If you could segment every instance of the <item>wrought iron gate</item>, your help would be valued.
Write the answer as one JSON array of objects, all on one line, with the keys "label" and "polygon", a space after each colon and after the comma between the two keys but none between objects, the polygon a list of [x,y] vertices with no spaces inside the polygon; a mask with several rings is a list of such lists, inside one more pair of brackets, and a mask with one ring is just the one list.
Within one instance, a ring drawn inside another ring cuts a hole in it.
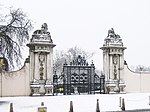
[{"label": "wrought iron gate", "polygon": [[[104,93],[104,77],[99,77],[95,72],[95,64],[94,66],[93,62],[90,64],[87,63],[84,57],[81,57],[80,55],[74,59],[70,64],[65,63],[63,67],[63,71],[61,77],[63,79],[63,83],[61,84],[57,84],[57,87],[55,85],[54,88],[58,88],[62,88],[63,93],[64,95],[79,94],[95,94],[95,92],[102,93]],[[55,90],[54,91],[55,93]]]}]

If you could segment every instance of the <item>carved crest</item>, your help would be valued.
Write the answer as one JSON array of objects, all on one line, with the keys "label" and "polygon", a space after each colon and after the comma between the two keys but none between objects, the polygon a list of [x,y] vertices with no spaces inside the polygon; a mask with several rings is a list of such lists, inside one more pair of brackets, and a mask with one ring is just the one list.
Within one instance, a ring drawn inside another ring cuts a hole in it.
[{"label": "carved crest", "polygon": [[39,55],[39,61],[42,62],[45,60],[45,54],[41,52]]},{"label": "carved crest", "polygon": [[119,56],[115,55],[113,57],[113,64],[115,64],[115,66],[118,62],[118,57]]},{"label": "carved crest", "polygon": [[73,60],[71,63],[73,65],[87,65],[85,58],[86,57],[81,57],[81,55],[77,55],[79,56],[74,59]]}]

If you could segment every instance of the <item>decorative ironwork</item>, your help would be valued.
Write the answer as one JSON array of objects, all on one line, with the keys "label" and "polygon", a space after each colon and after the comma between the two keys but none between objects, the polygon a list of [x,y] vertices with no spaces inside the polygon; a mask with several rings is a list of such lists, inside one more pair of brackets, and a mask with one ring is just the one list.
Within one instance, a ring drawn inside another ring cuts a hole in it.
[{"label": "decorative ironwork", "polygon": [[85,57],[81,57],[81,55],[78,55],[78,57],[72,60],[74,61],[70,62],[70,65],[78,65],[87,66],[88,64],[85,59]]},{"label": "decorative ironwork", "polygon": [[[78,57],[74,58],[74,60],[68,64],[67,65],[66,61],[63,67],[63,71],[61,76],[59,77],[55,74],[53,78],[54,84],[54,93],[59,92],[63,92],[64,96],[66,94],[70,95],[73,94],[95,94],[95,92],[102,93],[104,93],[104,75],[103,77],[99,77],[95,72],[95,67],[92,60],[92,63],[90,65],[87,63],[84,57],[82,57],[79,55]],[[61,78],[63,82],[63,83],[60,84],[57,82],[59,78]]]}]

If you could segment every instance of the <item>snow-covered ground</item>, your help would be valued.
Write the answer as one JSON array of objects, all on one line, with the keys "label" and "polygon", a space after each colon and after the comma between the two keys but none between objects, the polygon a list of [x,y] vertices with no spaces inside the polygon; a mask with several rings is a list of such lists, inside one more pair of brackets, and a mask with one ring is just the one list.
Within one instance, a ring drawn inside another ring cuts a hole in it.
[{"label": "snow-covered ground", "polygon": [[87,95],[76,95],[58,96],[53,96],[35,97],[4,97],[0,98],[0,111],[3,112],[9,112],[9,107],[10,103],[13,103],[14,112],[37,112],[37,108],[40,107],[42,101],[47,108],[47,112],[69,112],[70,105],[70,101],[73,101],[73,107],[75,112],[95,112],[96,110],[96,102],[98,98],[99,100],[100,111],[114,111],[121,110],[119,106],[119,97],[121,97],[125,99],[125,106],[126,110],[135,109],[150,109],[149,100],[150,93],[129,93],[127,94],[105,94]]}]

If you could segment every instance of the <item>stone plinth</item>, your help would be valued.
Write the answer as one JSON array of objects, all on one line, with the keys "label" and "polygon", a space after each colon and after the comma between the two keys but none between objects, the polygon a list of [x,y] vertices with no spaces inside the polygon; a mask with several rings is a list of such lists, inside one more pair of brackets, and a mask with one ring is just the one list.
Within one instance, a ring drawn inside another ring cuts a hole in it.
[{"label": "stone plinth", "polygon": [[126,86],[124,82],[116,80],[109,80],[111,81],[107,81],[105,82],[106,92],[110,94],[121,93],[125,93],[124,90],[124,89]]},{"label": "stone plinth", "polygon": [[46,95],[44,96],[49,96],[53,95],[53,85],[48,84],[50,85],[45,84],[47,85],[33,84],[32,84],[30,85],[31,91],[31,95],[34,96],[41,96]]}]

